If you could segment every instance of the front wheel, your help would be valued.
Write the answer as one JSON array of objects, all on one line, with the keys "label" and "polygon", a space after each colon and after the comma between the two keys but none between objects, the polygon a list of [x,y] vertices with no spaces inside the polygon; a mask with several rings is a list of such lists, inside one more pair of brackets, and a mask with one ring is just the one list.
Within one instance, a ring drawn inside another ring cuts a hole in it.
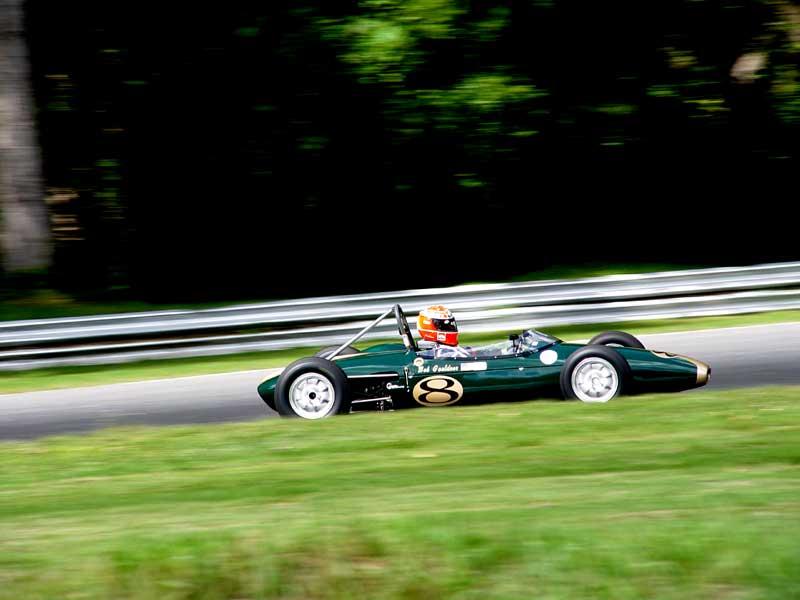
[{"label": "front wheel", "polygon": [[566,361],[560,375],[560,386],[565,399],[577,399],[587,403],[605,403],[621,394],[630,379],[630,368],[624,358],[612,349],[604,346],[587,346],[571,354]]},{"label": "front wheel", "polygon": [[278,380],[275,391],[275,403],[277,411],[281,416],[309,419],[319,419],[349,412],[351,399],[348,381],[344,371],[332,361],[317,357],[298,359],[285,369]]}]

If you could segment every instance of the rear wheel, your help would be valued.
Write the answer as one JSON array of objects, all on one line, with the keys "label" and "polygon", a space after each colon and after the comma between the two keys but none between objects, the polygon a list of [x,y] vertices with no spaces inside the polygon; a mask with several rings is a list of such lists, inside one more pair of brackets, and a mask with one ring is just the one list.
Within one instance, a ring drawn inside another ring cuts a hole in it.
[{"label": "rear wheel", "polygon": [[277,412],[283,416],[310,419],[319,419],[349,412],[351,399],[347,377],[341,368],[331,361],[318,357],[302,358],[289,365],[280,376],[275,391],[275,403]]},{"label": "rear wheel", "polygon": [[[328,346],[315,353],[314,357],[320,357],[325,358],[341,346]],[[351,346],[346,346],[338,356],[344,356],[357,354],[361,351]]]},{"label": "rear wheel", "polygon": [[644,344],[634,336],[625,332],[619,331],[609,331],[598,334],[589,341],[589,345],[614,345],[632,348],[645,349]]},{"label": "rear wheel", "polygon": [[605,403],[621,394],[630,379],[630,368],[624,358],[612,349],[602,346],[587,346],[571,354],[565,363],[560,376],[560,384],[563,395],[568,399],[577,399],[587,403]]}]

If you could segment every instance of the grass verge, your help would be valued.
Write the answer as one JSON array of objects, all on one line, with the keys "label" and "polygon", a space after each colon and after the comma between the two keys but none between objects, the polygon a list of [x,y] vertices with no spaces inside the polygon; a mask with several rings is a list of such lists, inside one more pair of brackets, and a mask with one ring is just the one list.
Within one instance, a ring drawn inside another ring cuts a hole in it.
[{"label": "grass verge", "polygon": [[78,297],[51,289],[37,289],[28,291],[5,290],[0,296],[0,321],[9,321],[84,316],[147,311],[214,308],[232,304],[229,302],[216,302],[187,304],[163,303],[149,303],[144,301],[112,298],[91,299]]},{"label": "grass verge", "polygon": [[116,429],[88,435],[0,445],[0,598],[118,598],[157,599],[310,598],[796,598],[800,589],[800,500],[800,387],[625,398],[606,405],[537,402],[357,415],[318,422],[269,420],[237,425]]},{"label": "grass verge", "polygon": [[522,282],[526,281],[545,280],[573,279],[624,274],[641,274],[670,271],[709,268],[708,266],[698,265],[680,265],[665,263],[621,264],[595,263],[590,262],[579,265],[556,265],[534,272],[523,274],[513,277],[512,281]]},{"label": "grass verge", "polygon": [[[15,372],[0,372],[0,393],[7,393],[108,384],[144,380],[281,367],[296,359],[313,353],[319,348],[302,348],[289,350],[249,353],[228,356],[148,361],[118,365],[107,365],[49,368]],[[589,338],[602,331],[622,329],[636,335],[775,323],[800,321],[800,311],[789,310],[745,315],[705,317],[635,322],[614,323],[545,328],[545,331],[563,339],[570,340]],[[462,334],[463,344],[478,344],[503,338],[504,332],[487,334]],[[360,344],[362,348],[375,342]]]},{"label": "grass verge", "polygon": [[[152,303],[121,297],[110,292],[96,298],[78,297],[67,293],[45,288],[23,289],[6,288],[0,291],[0,321],[82,316],[117,313],[179,309],[197,309],[212,308],[237,304],[248,304],[269,301],[262,298],[243,298],[237,301],[197,303]],[[535,272],[525,274],[514,277],[511,281],[524,281],[558,279],[572,279],[617,274],[627,274],[690,269],[699,267],[683,265],[654,263],[640,264],[621,264],[589,263],[584,265],[570,266],[555,266]]]}]

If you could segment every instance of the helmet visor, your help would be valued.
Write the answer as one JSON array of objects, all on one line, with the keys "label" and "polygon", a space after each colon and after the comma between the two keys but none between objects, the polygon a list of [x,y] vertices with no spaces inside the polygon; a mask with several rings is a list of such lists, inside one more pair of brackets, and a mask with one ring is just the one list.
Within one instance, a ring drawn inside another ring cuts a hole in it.
[{"label": "helmet visor", "polygon": [[444,332],[457,332],[458,329],[455,318],[451,318],[447,319],[432,319],[432,322],[436,330]]}]

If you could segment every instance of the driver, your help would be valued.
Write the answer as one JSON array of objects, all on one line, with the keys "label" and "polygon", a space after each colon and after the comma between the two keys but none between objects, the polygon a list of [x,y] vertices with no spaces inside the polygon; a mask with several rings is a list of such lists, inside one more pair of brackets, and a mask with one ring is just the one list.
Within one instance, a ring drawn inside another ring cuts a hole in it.
[{"label": "driver", "polygon": [[452,312],[447,308],[441,305],[435,305],[422,310],[419,314],[417,324],[418,334],[424,341],[433,342],[433,347],[424,350],[423,355],[432,358],[467,358],[473,356],[470,351],[458,345],[458,327]]}]

